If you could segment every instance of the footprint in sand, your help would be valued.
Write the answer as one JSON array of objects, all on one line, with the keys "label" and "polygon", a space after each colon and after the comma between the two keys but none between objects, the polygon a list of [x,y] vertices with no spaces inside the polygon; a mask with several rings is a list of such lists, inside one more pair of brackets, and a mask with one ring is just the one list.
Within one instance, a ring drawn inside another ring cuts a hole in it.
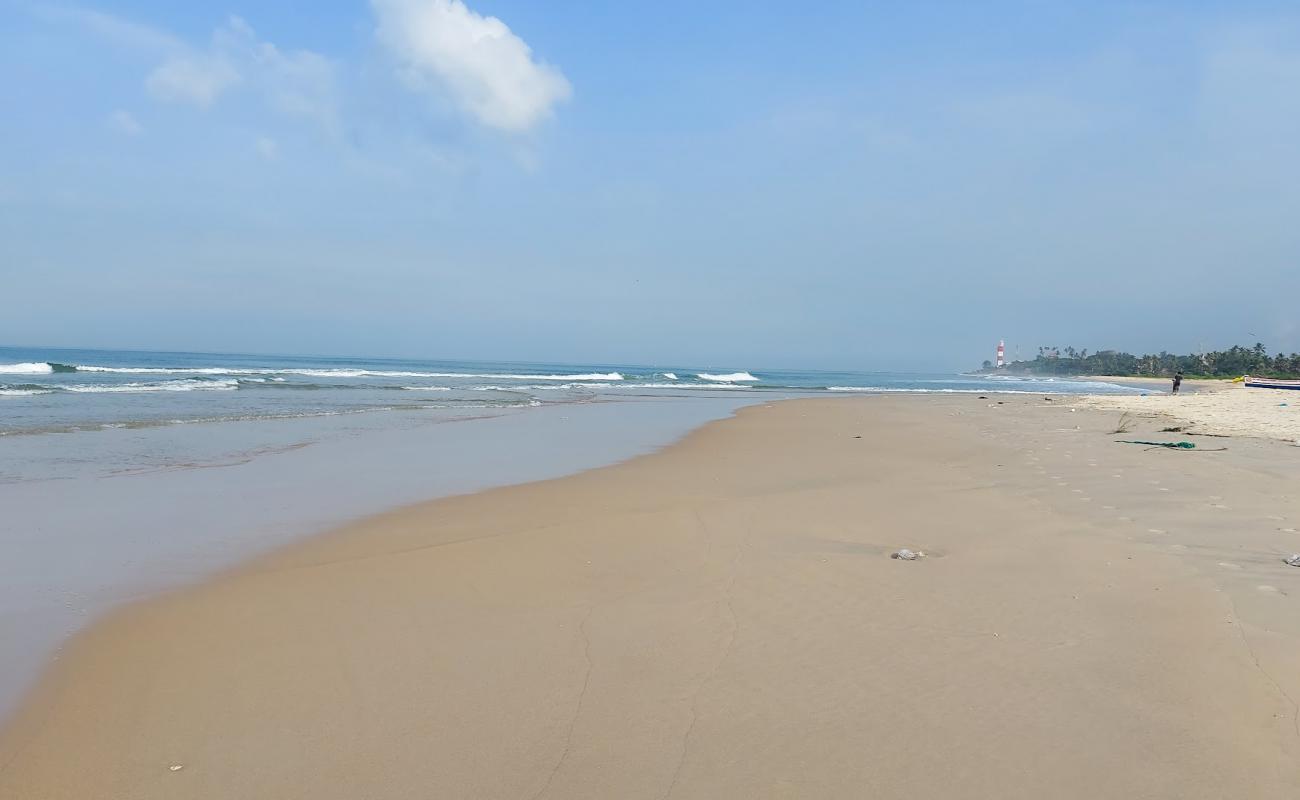
[{"label": "footprint in sand", "polygon": [[1218,566],[1226,569],[1237,570],[1241,570],[1241,565],[1229,562],[1218,562]]},{"label": "footprint in sand", "polygon": [[1165,487],[1161,487],[1160,486],[1159,491],[1166,492],[1171,491],[1169,488]]},{"label": "footprint in sand", "polygon": [[1115,510],[1116,508],[1115,506],[1111,505],[1103,505],[1102,508],[1106,510]]},{"label": "footprint in sand", "polygon": [[1119,516],[1118,519],[1120,521],[1129,522],[1133,521],[1133,518],[1128,516]]},{"label": "footprint in sand", "polygon": [[1122,478],[1123,476],[1120,474],[1113,474],[1112,477],[1118,479]]},{"label": "footprint in sand", "polygon": [[1210,507],[1218,509],[1228,509],[1228,506],[1220,503],[1210,503]]},{"label": "footprint in sand", "polygon": [[1079,489],[1073,489],[1072,492],[1082,494],[1083,490]]},{"label": "footprint in sand", "polygon": [[1276,586],[1268,585],[1258,585],[1257,587],[1258,591],[1268,593],[1278,593],[1279,591]]},{"label": "footprint in sand", "polygon": [[1148,531],[1149,533],[1158,534],[1163,534],[1167,532],[1166,530],[1155,528],[1149,528]]},{"label": "footprint in sand", "polygon": [[1297,529],[1293,527],[1283,527],[1278,529],[1279,531],[1283,532],[1292,533],[1296,533]]}]

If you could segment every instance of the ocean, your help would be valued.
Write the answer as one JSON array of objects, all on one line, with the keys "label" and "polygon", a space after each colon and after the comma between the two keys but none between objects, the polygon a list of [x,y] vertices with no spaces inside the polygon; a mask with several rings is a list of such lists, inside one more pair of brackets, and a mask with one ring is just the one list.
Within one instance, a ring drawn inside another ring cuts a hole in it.
[{"label": "ocean", "polygon": [[399,411],[483,411],[619,400],[744,393],[752,395],[913,392],[972,393],[1003,392],[1101,393],[1135,391],[1111,384],[1028,377],[906,373],[814,371],[727,366],[526,363],[58,349],[38,348],[0,348],[0,436],[82,432],[108,428],[293,418]]},{"label": "ocean", "polygon": [[742,366],[506,363],[22,348],[0,349],[0,578],[0,718],[7,714],[47,660],[86,623],[122,604],[184,586],[240,561],[349,520],[422,500],[561,476],[649,453],[709,421],[727,417],[741,407],[786,398],[864,393],[1139,392],[1114,385],[1062,380],[866,372],[817,372]]}]

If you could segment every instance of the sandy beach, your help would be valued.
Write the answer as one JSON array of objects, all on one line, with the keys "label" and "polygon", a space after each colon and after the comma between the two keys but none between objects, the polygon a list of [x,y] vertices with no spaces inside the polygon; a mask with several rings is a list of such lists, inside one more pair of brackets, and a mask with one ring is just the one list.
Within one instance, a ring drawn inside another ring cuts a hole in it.
[{"label": "sandy beach", "polygon": [[[744,409],[656,453],[578,475],[409,506],[294,545],[197,586],[124,608],[74,638],[0,736],[0,798],[46,798],[339,798],[1294,798],[1300,783],[1300,570],[1282,562],[1300,547],[1299,450],[1202,414],[1189,397],[1082,400],[1021,395],[807,399]],[[1194,420],[1209,436],[1188,452],[1117,443],[1117,439],[1179,440],[1159,430],[1172,418]],[[1143,409],[1124,436],[1111,433],[1129,407]],[[889,558],[899,547],[925,552],[916,562]]]},{"label": "sandy beach", "polygon": [[1296,442],[1300,437],[1300,391],[1250,388],[1224,381],[1187,381],[1192,391],[1171,395],[1089,396],[1080,400],[1078,405],[1136,415],[1151,421],[1165,420],[1165,427],[1179,427],[1193,434],[1229,435],[1264,438]]}]

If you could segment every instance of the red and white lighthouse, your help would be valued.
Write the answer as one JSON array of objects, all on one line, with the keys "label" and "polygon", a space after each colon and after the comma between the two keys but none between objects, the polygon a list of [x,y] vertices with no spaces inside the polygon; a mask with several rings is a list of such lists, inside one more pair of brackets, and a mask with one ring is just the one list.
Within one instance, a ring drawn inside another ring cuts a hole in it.
[{"label": "red and white lighthouse", "polygon": [[1005,352],[1005,345],[1004,341],[1000,340],[997,347],[996,354],[996,363],[995,361],[996,368],[1000,369],[1006,367]]}]

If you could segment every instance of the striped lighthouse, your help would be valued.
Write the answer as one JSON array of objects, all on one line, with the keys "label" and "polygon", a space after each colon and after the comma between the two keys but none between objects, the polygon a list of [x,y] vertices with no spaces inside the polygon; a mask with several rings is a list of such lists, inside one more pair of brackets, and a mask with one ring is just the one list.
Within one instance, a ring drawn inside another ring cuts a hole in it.
[{"label": "striped lighthouse", "polygon": [[1004,341],[1000,340],[997,346],[995,367],[1000,369],[1006,367],[1005,352],[1005,345]]}]

